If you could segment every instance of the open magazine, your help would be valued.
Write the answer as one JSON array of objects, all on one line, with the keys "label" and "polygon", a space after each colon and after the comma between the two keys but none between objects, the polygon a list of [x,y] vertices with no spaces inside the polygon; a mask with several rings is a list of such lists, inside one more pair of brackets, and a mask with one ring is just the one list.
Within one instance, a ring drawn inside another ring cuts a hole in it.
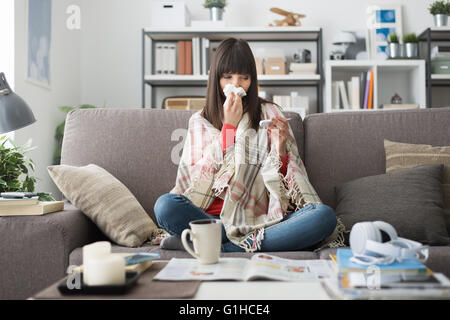
[{"label": "open magazine", "polygon": [[329,278],[335,276],[329,260],[298,260],[286,259],[262,253],[257,253],[251,259],[243,258],[220,258],[218,264],[202,265],[195,259],[184,259],[172,258],[169,262],[154,278],[154,280],[231,280],[246,281],[260,279],[265,279],[287,281],[294,281],[311,280]]}]

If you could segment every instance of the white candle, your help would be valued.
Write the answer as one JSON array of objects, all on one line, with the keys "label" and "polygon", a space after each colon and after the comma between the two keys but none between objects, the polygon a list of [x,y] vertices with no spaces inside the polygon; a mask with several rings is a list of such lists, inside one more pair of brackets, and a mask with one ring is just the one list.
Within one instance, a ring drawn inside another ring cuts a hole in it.
[{"label": "white candle", "polygon": [[102,241],[83,246],[83,282],[88,285],[104,285],[125,284],[125,261],[123,257],[111,254],[111,243],[107,241]]},{"label": "white candle", "polygon": [[89,257],[87,261],[84,263],[83,282],[88,285],[92,286],[97,285],[120,285],[125,283],[125,261],[123,257],[117,255],[109,254],[104,255],[100,255],[96,257]]},{"label": "white candle", "polygon": [[83,264],[85,264],[87,260],[91,257],[97,257],[100,255],[110,254],[111,252],[111,243],[107,241],[98,241],[100,242],[95,242],[91,244],[83,246],[82,252],[83,258]]}]

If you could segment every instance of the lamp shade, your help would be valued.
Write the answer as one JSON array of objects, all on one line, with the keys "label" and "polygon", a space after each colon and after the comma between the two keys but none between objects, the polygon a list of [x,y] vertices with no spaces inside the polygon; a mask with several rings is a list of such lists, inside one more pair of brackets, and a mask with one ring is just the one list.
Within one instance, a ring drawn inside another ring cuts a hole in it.
[{"label": "lamp shade", "polygon": [[5,133],[19,129],[29,125],[35,122],[36,120],[30,108],[25,101],[13,92],[12,91],[7,82],[4,73],[0,73],[0,134]]},{"label": "lamp shade", "polygon": [[353,34],[349,32],[341,31],[334,37],[333,42],[334,45],[339,45],[356,43],[356,39],[354,35]]}]

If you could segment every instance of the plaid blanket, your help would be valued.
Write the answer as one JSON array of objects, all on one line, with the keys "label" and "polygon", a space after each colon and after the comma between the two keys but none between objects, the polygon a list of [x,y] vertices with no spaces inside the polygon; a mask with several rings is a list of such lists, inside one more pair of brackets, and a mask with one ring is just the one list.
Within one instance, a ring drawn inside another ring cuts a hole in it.
[{"label": "plaid blanket", "polygon": [[[230,146],[223,155],[220,139],[221,132],[200,115],[200,110],[189,119],[189,126],[177,174],[176,185],[170,192],[185,195],[195,205],[203,210],[207,209],[215,198],[219,197],[224,200],[220,218],[230,241],[249,252],[259,251],[265,228],[282,221],[286,214],[300,209],[309,204],[318,204],[322,203],[315,190],[310,183],[303,163],[299,155],[296,142],[291,128],[289,128],[290,135],[287,140],[288,162],[286,176],[282,175],[279,170],[282,165],[280,157],[266,130],[261,129],[257,131],[249,127],[249,114],[245,113],[237,128],[234,145]],[[262,104],[263,119],[270,119],[278,115],[284,118],[280,108],[272,104]]]}]

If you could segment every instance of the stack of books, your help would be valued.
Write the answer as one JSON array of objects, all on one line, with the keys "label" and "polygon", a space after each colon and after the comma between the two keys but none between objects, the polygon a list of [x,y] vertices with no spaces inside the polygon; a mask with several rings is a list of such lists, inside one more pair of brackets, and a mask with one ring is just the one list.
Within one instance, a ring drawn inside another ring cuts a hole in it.
[{"label": "stack of books", "polygon": [[43,202],[38,200],[38,197],[26,198],[20,199],[16,199],[4,198],[0,197],[0,216],[20,216],[41,215],[53,212],[64,210],[64,201],[47,201]]},{"label": "stack of books", "polygon": [[366,266],[355,263],[349,260],[353,255],[351,249],[345,249],[339,248],[336,255],[330,255],[336,275],[335,279],[326,279],[323,283],[327,291],[333,298],[342,299],[413,299],[432,298],[441,299],[450,297],[450,280],[444,275],[440,273],[435,273],[417,260],[413,259],[404,259],[400,262],[395,262],[388,265],[376,265]]}]

